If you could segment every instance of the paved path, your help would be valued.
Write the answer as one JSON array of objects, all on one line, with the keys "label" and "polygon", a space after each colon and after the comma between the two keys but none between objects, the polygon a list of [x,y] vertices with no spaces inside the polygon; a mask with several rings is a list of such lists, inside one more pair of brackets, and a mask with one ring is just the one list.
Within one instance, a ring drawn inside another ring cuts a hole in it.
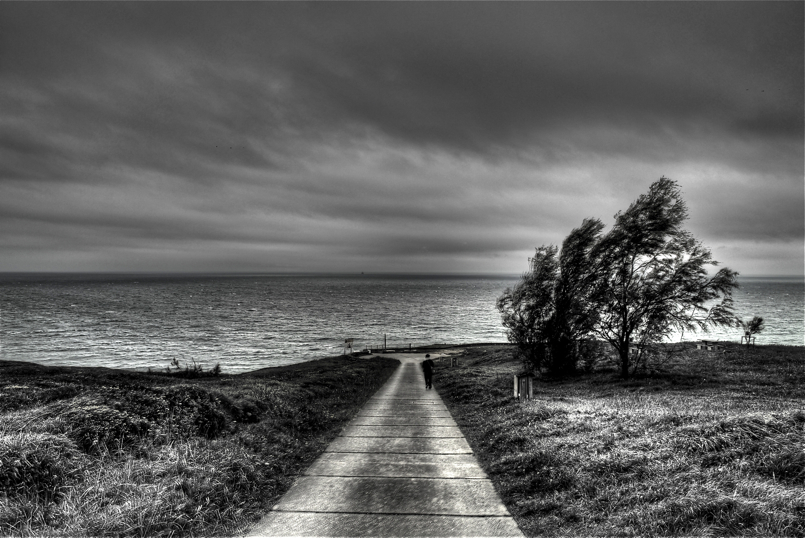
[{"label": "paved path", "polygon": [[[425,354],[396,354],[402,364],[383,387],[367,402],[355,418],[251,532],[251,536],[523,536],[500,500],[491,483],[478,465],[469,446],[435,390],[425,390],[420,364]],[[438,370],[444,366],[438,362],[433,385],[438,386]]]}]

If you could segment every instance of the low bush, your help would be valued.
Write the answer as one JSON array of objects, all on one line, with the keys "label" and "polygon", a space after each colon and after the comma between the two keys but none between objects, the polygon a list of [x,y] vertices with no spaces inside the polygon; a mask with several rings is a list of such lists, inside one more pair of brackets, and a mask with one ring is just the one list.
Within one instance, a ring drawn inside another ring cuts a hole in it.
[{"label": "low bush", "polygon": [[178,436],[183,438],[195,435],[199,435],[209,439],[213,439],[223,432],[227,425],[227,418],[221,400],[204,387],[182,384],[165,389],[163,395],[168,407],[165,425],[173,438]]},{"label": "low bush", "polygon": [[74,442],[63,435],[18,433],[0,434],[0,491],[7,498],[34,498],[46,503],[57,501],[63,494],[69,482],[76,477],[82,460]]},{"label": "low bush", "polygon": [[97,454],[126,449],[146,435],[150,426],[149,422],[141,417],[98,403],[93,399],[81,397],[75,400],[61,412],[59,419],[65,433],[85,452]]},{"label": "low bush", "polygon": [[54,383],[47,381],[37,381],[33,383],[22,385],[6,385],[0,397],[0,412],[6,412],[50,403],[71,398],[79,394],[83,389],[77,384]]}]

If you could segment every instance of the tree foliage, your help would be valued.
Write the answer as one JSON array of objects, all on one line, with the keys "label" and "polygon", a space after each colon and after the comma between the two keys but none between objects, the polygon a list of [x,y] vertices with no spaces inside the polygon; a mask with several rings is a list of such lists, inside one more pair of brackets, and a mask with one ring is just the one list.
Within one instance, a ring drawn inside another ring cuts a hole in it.
[{"label": "tree foliage", "polygon": [[759,316],[754,316],[750,321],[746,323],[741,323],[746,332],[750,334],[757,334],[761,332],[765,329],[765,325],[764,318]]},{"label": "tree foliage", "polygon": [[[750,336],[761,333],[765,329],[765,325],[764,318],[759,316],[755,316],[748,322],[740,321],[740,325],[744,330],[746,336]],[[749,339],[747,339],[747,344],[751,343]]]},{"label": "tree foliage", "polygon": [[706,268],[718,265],[707,249],[682,227],[689,214],[676,182],[664,177],[657,181],[626,210],[615,215],[615,223],[610,231],[602,235],[604,225],[597,219],[587,219],[565,239],[560,255],[556,246],[541,246],[530,261],[530,269],[516,286],[504,292],[497,304],[510,339],[525,359],[538,368],[544,366],[555,373],[567,373],[575,369],[578,342],[585,337],[595,337],[611,344],[617,353],[622,375],[627,378],[633,370],[644,346],[661,341],[675,331],[697,331],[720,325],[734,325],[731,292],[737,287],[736,272],[724,267],[710,277]]},{"label": "tree foliage", "polygon": [[520,357],[529,368],[538,369],[543,366],[549,332],[549,322],[554,310],[554,289],[558,271],[557,248],[553,246],[544,246],[537,249],[534,257],[529,259],[530,270],[522,275],[520,282],[512,288],[507,288],[497,302],[497,307],[502,316],[502,322],[507,331],[508,340],[514,344]]},{"label": "tree foliage", "polygon": [[[624,212],[616,214],[614,227],[602,237],[596,248],[598,283],[594,300],[601,313],[592,334],[610,343],[618,353],[622,377],[628,377],[634,363],[633,359],[646,345],[659,342],[674,331],[705,331],[716,325],[733,326],[732,292],[737,286],[737,272],[723,267],[712,276],[708,275],[707,267],[719,265],[712,259],[711,252],[681,227],[689,215],[676,182],[664,177],[657,181]],[[637,344],[636,353],[632,352],[633,344]]]},{"label": "tree foliage", "polygon": [[516,345],[519,353],[526,363],[533,369],[544,367],[551,373],[564,374],[574,372],[578,356],[577,341],[592,329],[597,315],[590,298],[595,290],[596,276],[591,270],[590,252],[599,239],[603,224],[596,219],[586,219],[579,228],[573,230],[563,243],[560,255],[556,246],[544,246],[537,249],[534,257],[529,260],[530,268],[514,288],[507,289],[496,303],[510,341]]}]

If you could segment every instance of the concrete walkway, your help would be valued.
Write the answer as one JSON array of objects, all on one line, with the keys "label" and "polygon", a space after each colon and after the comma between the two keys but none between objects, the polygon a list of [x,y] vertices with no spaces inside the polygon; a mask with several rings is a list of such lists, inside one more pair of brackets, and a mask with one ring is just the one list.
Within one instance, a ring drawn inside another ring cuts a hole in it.
[{"label": "concrete walkway", "polygon": [[[435,390],[426,390],[420,364],[425,354],[395,354],[402,364],[383,387],[367,402],[355,418],[251,532],[251,536],[523,536],[500,500],[491,483],[478,465],[469,446]],[[433,385],[438,387],[438,370],[449,366],[437,362]]]}]

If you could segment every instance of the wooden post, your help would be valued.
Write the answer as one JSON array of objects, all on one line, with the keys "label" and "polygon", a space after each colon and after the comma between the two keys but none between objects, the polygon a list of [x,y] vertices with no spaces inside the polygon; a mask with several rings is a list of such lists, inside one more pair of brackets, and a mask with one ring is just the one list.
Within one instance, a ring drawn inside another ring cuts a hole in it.
[{"label": "wooden post", "polygon": [[532,399],[533,394],[533,390],[532,379],[529,375],[521,380],[521,390],[520,392],[521,396],[521,400]]},{"label": "wooden post", "polygon": [[518,375],[514,374],[514,397],[521,401],[533,399],[533,375],[526,373]]}]

